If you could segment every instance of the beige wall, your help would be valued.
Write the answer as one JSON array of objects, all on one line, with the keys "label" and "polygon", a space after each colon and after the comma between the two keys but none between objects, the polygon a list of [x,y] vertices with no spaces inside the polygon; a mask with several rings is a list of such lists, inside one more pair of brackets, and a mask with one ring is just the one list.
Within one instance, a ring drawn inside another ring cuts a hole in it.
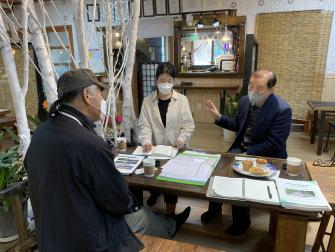
[{"label": "beige wall", "polygon": [[[212,122],[212,119],[208,113],[204,108],[204,103],[206,99],[211,99],[218,108],[220,107],[220,90],[216,89],[212,90],[208,89],[209,90],[187,90],[186,95],[189,101],[190,107],[194,121],[197,122]],[[197,87],[223,87],[227,88],[228,92],[234,94],[242,87],[242,79],[215,78],[176,78],[176,84],[179,84],[181,82],[193,82],[192,86]],[[178,92],[181,92],[181,89],[177,89]]]},{"label": "beige wall", "polygon": [[335,102],[335,74],[326,74],[325,77],[323,87],[322,97],[322,101],[330,101]]},{"label": "beige wall", "polygon": [[[28,92],[26,98],[26,104],[27,114],[34,116],[38,113],[37,112],[38,104],[37,89],[34,65],[30,64],[29,77],[29,85]],[[9,87],[2,57],[0,57],[0,108],[6,108],[11,109],[11,114],[14,115],[15,113],[13,108],[13,104],[11,95]],[[15,54],[14,54],[16,65],[18,75],[20,83],[24,82],[23,81],[23,58],[21,49],[15,49]],[[30,50],[30,56],[33,57],[32,50]]]}]

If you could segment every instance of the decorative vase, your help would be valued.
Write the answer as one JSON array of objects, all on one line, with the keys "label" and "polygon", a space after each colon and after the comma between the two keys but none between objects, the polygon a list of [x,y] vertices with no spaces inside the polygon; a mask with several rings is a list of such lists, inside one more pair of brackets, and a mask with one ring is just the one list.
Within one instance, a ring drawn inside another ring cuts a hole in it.
[{"label": "decorative vase", "polygon": [[[0,224],[1,222],[0,229],[0,242],[9,242],[14,240],[18,238],[17,232],[17,228],[13,213],[11,209],[10,210],[6,212],[1,209],[0,210]],[[28,209],[27,199],[23,199],[25,200],[22,200],[22,206],[25,219],[27,219],[27,215]]]}]

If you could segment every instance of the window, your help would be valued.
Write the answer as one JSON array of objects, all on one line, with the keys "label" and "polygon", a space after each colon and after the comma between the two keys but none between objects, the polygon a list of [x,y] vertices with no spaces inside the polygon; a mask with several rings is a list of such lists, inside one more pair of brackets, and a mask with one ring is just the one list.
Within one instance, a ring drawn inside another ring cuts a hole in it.
[{"label": "window", "polygon": [[[73,48],[72,31],[71,26],[57,26],[53,28],[51,26],[46,28],[47,34],[50,45],[50,49],[52,58],[56,71],[59,76],[65,72],[71,69],[73,62],[70,54],[74,52]],[[55,33],[54,29],[57,31]]]}]

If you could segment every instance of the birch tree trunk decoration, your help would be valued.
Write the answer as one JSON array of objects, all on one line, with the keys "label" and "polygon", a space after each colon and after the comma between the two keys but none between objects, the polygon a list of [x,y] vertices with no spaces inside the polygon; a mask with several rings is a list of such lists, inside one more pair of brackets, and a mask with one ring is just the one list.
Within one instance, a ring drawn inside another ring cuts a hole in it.
[{"label": "birch tree trunk decoration", "polygon": [[[131,87],[133,71],[136,49],[136,44],[138,28],[139,17],[140,11],[140,0],[134,0],[133,5],[134,10],[131,21],[131,30],[129,40],[129,47],[128,54],[126,54],[127,60],[124,76],[124,81],[122,82],[123,98],[123,125],[125,137],[127,137],[127,140],[130,141],[130,128],[132,123],[135,124],[136,120],[133,105],[132,91]],[[136,131],[136,126],[132,128]],[[123,43],[127,43],[127,41],[123,41]]]},{"label": "birch tree trunk decoration", "polygon": [[[113,134],[114,142],[114,146],[116,146],[117,142],[117,128],[115,116],[116,116],[116,99],[115,94],[114,75],[114,71],[113,48],[113,36],[112,19],[112,15],[109,0],[104,0],[104,8],[107,15],[107,19],[105,20],[107,21],[106,28],[106,41],[107,45],[106,45],[108,56],[108,73],[109,87],[109,91],[107,101],[107,111],[106,118],[107,118],[111,117],[112,123]],[[108,123],[108,120],[105,121],[104,130],[106,131]]]},{"label": "birch tree trunk decoration", "polygon": [[32,43],[35,50],[42,76],[43,76],[43,86],[44,92],[48,101],[49,106],[54,103],[57,99],[57,89],[56,78],[54,72],[53,65],[51,61],[51,56],[46,45],[42,29],[37,22],[38,18],[36,12],[35,6],[33,0],[28,0],[29,23],[29,27]]},{"label": "birch tree trunk decoration", "polygon": [[[87,45],[85,37],[85,33],[84,16],[83,17],[84,9],[84,0],[72,0],[74,11],[74,16],[76,28],[79,55],[80,59],[80,63],[79,66],[83,68],[89,68],[89,64],[88,51]],[[93,10],[93,13],[95,13],[95,10]]]},{"label": "birch tree trunk decoration", "polygon": [[[0,16],[0,48],[8,81],[11,94],[13,101],[14,108],[17,122],[16,124],[18,131],[18,135],[20,139],[20,146],[19,150],[24,156],[30,143],[30,131],[28,126],[27,115],[26,117],[25,98],[28,87],[28,81],[24,80],[24,85],[21,89],[17,73],[16,64],[14,59],[13,52],[4,22],[3,17],[4,10],[0,7],[2,12]],[[29,64],[24,63],[24,71],[26,75]],[[26,39],[27,27],[23,27],[23,35]],[[26,0],[24,0],[23,3],[23,10],[26,6]],[[28,18],[23,13],[23,19]],[[23,25],[27,24],[27,22],[23,20]],[[24,57],[25,61],[29,57]]]}]

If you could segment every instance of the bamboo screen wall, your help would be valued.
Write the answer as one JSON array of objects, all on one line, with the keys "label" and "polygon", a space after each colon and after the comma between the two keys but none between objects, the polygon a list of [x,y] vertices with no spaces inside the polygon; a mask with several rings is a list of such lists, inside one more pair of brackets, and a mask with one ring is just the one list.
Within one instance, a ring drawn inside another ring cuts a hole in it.
[{"label": "bamboo screen wall", "polygon": [[276,72],[278,82],[275,88],[275,92],[289,102],[293,111],[293,118],[298,119],[306,119],[308,108],[306,104],[308,100],[320,100],[321,98],[324,79],[328,45],[333,13],[325,11],[316,10],[316,11],[287,12],[271,13],[261,13],[256,16],[255,35],[259,44],[258,63],[258,69],[264,68]]}]

